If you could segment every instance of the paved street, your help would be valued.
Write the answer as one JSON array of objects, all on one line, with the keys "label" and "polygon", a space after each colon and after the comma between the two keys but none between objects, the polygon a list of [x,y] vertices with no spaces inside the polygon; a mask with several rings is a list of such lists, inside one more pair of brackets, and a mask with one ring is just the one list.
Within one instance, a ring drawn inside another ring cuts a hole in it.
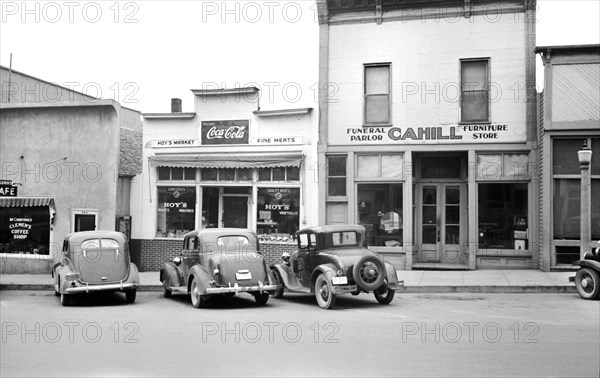
[{"label": "paved street", "polygon": [[2,331],[1,376],[360,376],[546,376],[597,377],[599,370],[600,306],[598,301],[584,301],[574,294],[401,294],[388,306],[378,305],[372,295],[339,297],[336,309],[329,311],[319,310],[312,296],[286,294],[282,300],[271,298],[266,307],[258,307],[249,295],[217,298],[208,308],[195,310],[184,296],[167,299],[157,292],[140,292],[135,304],[126,306],[122,293],[81,298],[71,307],[62,307],[51,291],[0,291]]}]

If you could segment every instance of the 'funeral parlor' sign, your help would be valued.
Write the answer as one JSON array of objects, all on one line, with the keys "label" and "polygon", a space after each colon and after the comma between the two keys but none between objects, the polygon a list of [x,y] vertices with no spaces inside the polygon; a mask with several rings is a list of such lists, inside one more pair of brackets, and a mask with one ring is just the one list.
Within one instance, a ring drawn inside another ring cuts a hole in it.
[{"label": "'funeral parlor' sign", "polygon": [[249,144],[249,120],[229,120],[227,121],[203,121],[201,128],[201,137],[203,145],[230,144]]}]

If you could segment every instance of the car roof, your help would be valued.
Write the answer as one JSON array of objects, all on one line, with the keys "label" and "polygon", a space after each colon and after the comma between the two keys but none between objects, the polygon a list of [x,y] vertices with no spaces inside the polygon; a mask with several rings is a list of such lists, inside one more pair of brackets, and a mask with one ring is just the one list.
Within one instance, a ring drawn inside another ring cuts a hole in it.
[{"label": "car roof", "polygon": [[123,233],[116,231],[96,230],[94,231],[83,231],[71,233],[65,235],[65,239],[67,239],[71,242],[75,242],[82,241],[90,239],[99,238],[110,238],[115,239],[120,242],[126,242],[127,240],[126,236]]},{"label": "car roof", "polygon": [[197,236],[210,239],[213,238],[217,238],[222,236],[233,235],[242,235],[251,237],[256,238],[256,234],[252,231],[248,229],[240,228],[211,228],[209,229],[197,229],[189,232],[183,237]]},{"label": "car roof", "polygon": [[364,226],[360,225],[327,225],[323,226],[318,226],[305,228],[296,232],[299,233],[311,232],[318,233],[322,233],[341,232],[346,231],[365,232]]}]

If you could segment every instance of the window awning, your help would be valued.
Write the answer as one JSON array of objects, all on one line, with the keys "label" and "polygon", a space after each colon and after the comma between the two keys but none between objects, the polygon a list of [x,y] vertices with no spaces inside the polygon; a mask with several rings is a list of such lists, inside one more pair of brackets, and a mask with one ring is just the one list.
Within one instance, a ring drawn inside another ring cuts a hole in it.
[{"label": "window awning", "polygon": [[172,167],[195,168],[261,168],[284,167],[300,167],[303,157],[301,153],[287,154],[269,154],[255,153],[253,154],[186,154],[158,155],[149,157],[149,161],[153,167]]},{"label": "window awning", "polygon": [[31,207],[46,206],[50,206],[54,207],[54,198],[50,197],[0,197],[0,207]]}]

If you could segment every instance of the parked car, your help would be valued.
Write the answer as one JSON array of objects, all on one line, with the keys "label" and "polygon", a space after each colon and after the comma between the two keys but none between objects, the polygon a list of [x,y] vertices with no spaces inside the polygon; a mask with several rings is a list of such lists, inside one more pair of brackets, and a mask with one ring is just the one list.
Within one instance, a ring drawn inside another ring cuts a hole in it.
[{"label": "parked car", "polygon": [[333,225],[328,226],[304,228],[296,233],[298,249],[291,254],[285,252],[282,256],[283,262],[272,266],[273,274],[277,283],[284,285],[274,293],[276,298],[283,297],[284,287],[290,292],[314,293],[319,306],[324,309],[331,309],[335,304],[337,295],[349,293],[357,295],[361,292],[373,292],[377,301],[382,304],[389,304],[393,300],[395,293],[403,285],[403,281],[399,281],[394,266],[386,262],[376,253],[366,248],[366,231],[362,225]]},{"label": "parked car", "polygon": [[189,294],[193,306],[197,308],[202,307],[213,295],[224,294],[233,295],[243,292],[253,295],[258,304],[263,305],[267,303],[270,294],[279,288],[266,264],[265,260],[259,250],[259,242],[256,234],[250,230],[233,228],[216,228],[212,229],[200,229],[187,233],[184,237],[182,253],[170,262],[165,262],[160,271],[160,280],[163,285],[165,297],[170,297],[172,293]]},{"label": "parked car", "polygon": [[52,272],[55,294],[60,297],[60,301],[63,306],[68,305],[73,295],[100,292],[125,292],[126,302],[131,303],[135,301],[137,289],[140,285],[138,269],[135,264],[130,261],[130,257],[127,238],[123,233],[114,231],[85,231],[67,234],[64,239],[61,260],[54,264]]},{"label": "parked car", "polygon": [[580,267],[577,271],[575,276],[569,277],[569,281],[574,282],[579,295],[584,299],[600,299],[600,242],[598,240],[596,248],[589,251],[584,254],[584,259],[576,261],[572,264]]}]

